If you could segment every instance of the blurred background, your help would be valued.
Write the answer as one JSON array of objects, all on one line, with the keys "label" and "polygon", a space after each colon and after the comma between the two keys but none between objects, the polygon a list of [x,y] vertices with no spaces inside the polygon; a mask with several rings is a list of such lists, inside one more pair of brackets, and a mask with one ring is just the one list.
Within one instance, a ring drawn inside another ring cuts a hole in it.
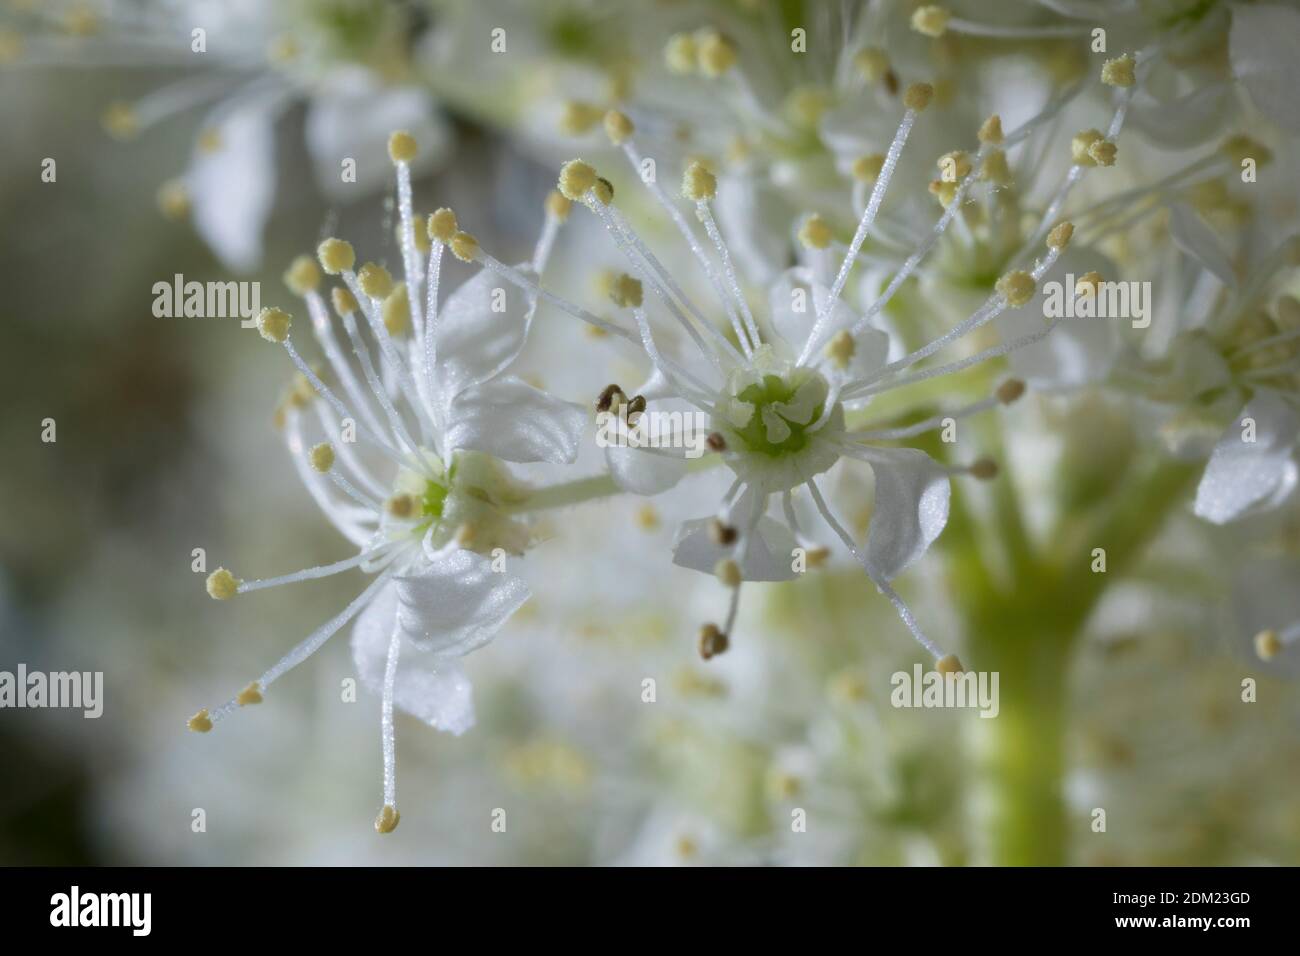
[{"label": "blurred background", "polygon": [[[186,717],[242,686],[361,589],[360,572],[217,604],[207,597],[191,551],[259,578],[337,560],[349,553],[300,486],[271,419],[292,367],[236,319],[154,317],[155,281],[236,279],[261,282],[262,304],[294,306],[280,278],[290,261],[330,232],[345,235],[365,258],[396,258],[390,169],[351,190],[322,190],[318,168],[333,165],[322,107],[297,95],[275,105],[269,208],[255,229],[208,212],[206,236],[158,195],[199,154],[207,108],[181,109],[129,140],[114,136],[111,109],[186,78],[186,69],[129,47],[100,63],[49,47],[48,61],[0,67],[0,289],[0,670],[103,671],[104,716],[85,720],[79,710],[0,710],[0,864],[957,864],[981,862],[981,723],[974,713],[896,711],[885,676],[917,659],[892,610],[844,560],[801,582],[752,588],[732,652],[706,666],[694,652],[694,628],[719,610],[713,581],[670,564],[673,526],[705,512],[727,483],[701,477],[697,495],[608,501],[559,515],[529,565],[536,596],[492,644],[469,659],[480,725],[457,739],[398,714],[400,838],[377,839],[371,824],[379,798],[379,700],[362,690],[353,703],[340,690],[355,673],[343,633],[262,705],[205,736],[186,732]],[[1062,696],[1064,832],[1048,835],[1068,862],[1087,864],[1295,864],[1300,862],[1300,716],[1288,675],[1259,668],[1229,618],[1234,569],[1215,562],[1228,537],[1188,517],[1173,519],[1153,551],[1151,577],[1108,595],[1073,654]],[[438,145],[416,178],[417,208],[449,204],[500,260],[529,256],[562,147],[503,132],[503,117],[449,85],[445,94],[392,107]],[[1043,434],[1065,435],[1081,457],[1131,446],[1134,424],[1107,396],[1090,392],[1034,398],[1010,411],[1029,459]],[[524,367],[563,398],[588,403],[600,386],[629,372],[563,317],[543,311]],[[591,275],[619,264],[617,252],[577,216],[557,251],[556,281],[598,302]],[[905,589],[926,620],[955,625],[942,558],[928,558]],[[401,20],[402,51],[437,39],[440,13],[417,4],[379,4]],[[582,46],[602,4],[562,4],[550,37]],[[848,467],[833,479],[838,501],[869,516],[870,483]],[[309,4],[323,17],[378,17],[373,4]],[[143,7],[150,19],[177,16],[175,35],[188,35],[182,4]],[[652,5],[666,35],[688,13],[669,3]],[[1272,568],[1274,590],[1294,590],[1300,576],[1287,564]],[[3,36],[37,34],[14,4]],[[358,60],[401,61],[376,38]],[[1241,678],[1258,679],[1258,702],[1240,706]],[[365,108],[343,101],[344,124],[362,125]],[[807,810],[808,832],[791,831],[792,809]],[[508,812],[507,833],[489,828],[494,809]],[[661,688],[653,706],[640,696],[647,677]],[[238,166],[226,175],[253,184],[259,171]],[[1107,832],[1092,829],[1096,807],[1108,808]],[[238,227],[260,234],[257,244],[230,240]],[[57,422],[57,442],[41,441],[45,418]],[[56,159],[57,180],[42,181],[44,159]],[[1296,533],[1295,508],[1278,520]]]}]

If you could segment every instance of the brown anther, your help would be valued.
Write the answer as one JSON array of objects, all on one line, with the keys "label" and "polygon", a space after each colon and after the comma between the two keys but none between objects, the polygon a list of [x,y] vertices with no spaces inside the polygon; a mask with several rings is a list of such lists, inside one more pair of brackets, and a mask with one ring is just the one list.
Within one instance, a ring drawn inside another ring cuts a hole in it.
[{"label": "brown anther", "polygon": [[725,439],[721,433],[717,432],[712,432],[707,436],[706,443],[710,451],[717,452],[721,452],[726,450],[727,446]]},{"label": "brown anther", "polygon": [[1011,404],[1018,400],[1024,393],[1026,389],[1025,383],[1021,379],[1011,378],[1001,383],[995,391],[996,398],[1003,404]]},{"label": "brown anther", "polygon": [[720,546],[732,546],[738,538],[738,529],[724,523],[719,519],[715,518],[710,521],[708,528],[711,541]]},{"label": "brown anther", "polygon": [[969,466],[968,470],[971,475],[978,480],[986,481],[991,480],[997,476],[999,469],[997,462],[990,458],[983,457],[978,459]]},{"label": "brown anther", "polygon": [[726,651],[729,645],[729,637],[715,625],[710,623],[701,627],[699,635],[699,651],[702,658],[707,660]]},{"label": "brown anther", "polygon": [[607,412],[615,405],[621,405],[626,403],[626,397],[620,386],[616,384],[610,384],[603,389],[599,395],[596,404],[597,412]]}]

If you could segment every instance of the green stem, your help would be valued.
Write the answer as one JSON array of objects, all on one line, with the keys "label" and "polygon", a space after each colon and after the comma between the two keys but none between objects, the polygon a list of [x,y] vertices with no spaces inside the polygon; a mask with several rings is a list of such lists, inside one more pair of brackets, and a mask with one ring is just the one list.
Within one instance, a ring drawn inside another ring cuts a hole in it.
[{"label": "green stem", "polygon": [[[532,489],[521,501],[507,505],[503,510],[512,514],[520,514],[573,506],[587,502],[626,493],[609,474],[604,474]],[[691,474],[708,470],[722,464],[722,458],[717,455],[708,455],[687,461],[687,473]]]}]

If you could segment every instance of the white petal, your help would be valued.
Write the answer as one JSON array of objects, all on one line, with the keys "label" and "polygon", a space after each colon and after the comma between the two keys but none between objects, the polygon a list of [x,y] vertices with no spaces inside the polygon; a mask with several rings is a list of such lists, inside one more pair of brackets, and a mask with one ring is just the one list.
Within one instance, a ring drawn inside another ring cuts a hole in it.
[{"label": "white petal", "polygon": [[[447,156],[452,141],[448,126],[425,91],[411,87],[384,87],[365,70],[339,70],[330,76],[326,88],[312,99],[305,118],[305,136],[320,190],[334,201],[348,201],[387,188],[393,177],[393,167],[387,153],[387,139],[395,129],[409,130],[420,148],[412,167],[417,173],[438,165]],[[342,163],[346,158],[356,161],[356,182],[343,182]]]},{"label": "white petal", "polygon": [[222,262],[232,270],[243,272],[254,269],[262,259],[263,231],[274,202],[275,184],[275,160],[273,116],[266,103],[250,103],[232,113],[214,127],[219,138],[219,147],[214,151],[197,151],[187,177],[192,200],[194,226],[198,233]]},{"label": "white petal", "polygon": [[1237,281],[1228,257],[1208,224],[1185,203],[1173,203],[1170,209],[1170,233],[1175,243],[1182,251],[1216,276],[1225,285],[1235,289]]},{"label": "white petal", "polygon": [[491,640],[506,621],[529,597],[529,590],[523,580],[506,572],[493,572],[490,558],[465,549],[452,549],[443,552],[416,574],[394,579],[397,602],[397,624],[404,636],[415,644],[445,657],[465,655]]},{"label": "white petal", "polygon": [[1300,47],[1300,12],[1290,7],[1273,4],[1233,4],[1229,47],[1233,74],[1244,84],[1257,108],[1275,123],[1292,132],[1300,132],[1300,60],[1295,53]]},{"label": "white petal", "polygon": [[753,176],[732,176],[720,178],[713,207],[721,233],[731,256],[743,277],[754,283],[767,285],[789,264],[788,239],[790,216],[783,211],[781,203],[770,191],[760,188]]},{"label": "white petal", "polygon": [[588,418],[586,410],[577,404],[562,401],[514,377],[506,377],[471,387],[458,395],[453,402],[446,442],[449,449],[474,449],[506,461],[568,463],[576,460]]},{"label": "white petal", "polygon": [[[1300,421],[1295,411],[1276,392],[1260,390],[1246,406],[1237,422],[1230,426],[1214,448],[1198,488],[1194,508],[1196,515],[1218,524],[1226,523],[1247,513],[1274,505],[1290,494],[1297,484],[1296,444]],[[1243,422],[1248,418],[1255,422],[1255,442],[1243,442]]]},{"label": "white petal", "polygon": [[1223,127],[1233,102],[1231,83],[1221,82],[1202,86],[1183,96],[1163,102],[1139,90],[1128,112],[1129,124],[1142,131],[1149,139],[1166,148],[1181,149],[1196,147]]},{"label": "white petal", "polygon": [[875,497],[868,533],[866,554],[873,567],[886,579],[891,579],[922,555],[943,529],[948,517],[950,490],[948,476],[940,465],[923,452],[912,449],[862,446],[850,455],[871,464],[875,480]]},{"label": "white petal", "polygon": [[[457,659],[445,657],[403,638],[394,690],[394,703],[397,708],[419,718],[437,729],[459,735],[474,724],[472,688]],[[352,644],[353,657],[359,678],[373,693],[381,694],[389,642],[395,625],[398,604],[396,586],[390,585],[380,591],[359,617],[353,631]]]},{"label": "white petal", "polygon": [[[517,355],[524,343],[531,298],[523,291],[487,269],[483,270],[462,285],[447,299],[438,317],[437,344],[438,381],[446,403],[467,387],[483,382],[495,375]],[[493,304],[501,305],[502,311],[493,311]],[[521,271],[532,271],[520,265]]]},{"label": "white petal", "polygon": [[[785,524],[765,515],[759,519],[741,568],[745,581],[780,581],[793,579],[798,575],[793,569],[793,551],[797,545],[794,535]],[[709,533],[709,526],[713,519],[709,517],[686,521],[678,528],[673,547],[673,562],[680,566],[712,574],[719,560],[737,555],[735,547],[723,547],[714,542]],[[752,520],[754,508],[766,503],[758,499],[751,490],[747,490],[733,510],[730,520],[735,527],[743,528]]]},{"label": "white petal", "polygon": [[687,463],[685,459],[675,459],[643,450],[611,445],[607,445],[604,450],[607,467],[612,478],[625,491],[641,495],[656,495],[673,487],[686,475]]}]

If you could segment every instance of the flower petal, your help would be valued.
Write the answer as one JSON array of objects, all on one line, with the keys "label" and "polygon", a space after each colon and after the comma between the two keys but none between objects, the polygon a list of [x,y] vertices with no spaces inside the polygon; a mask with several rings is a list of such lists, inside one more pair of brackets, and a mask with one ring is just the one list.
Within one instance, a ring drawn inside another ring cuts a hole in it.
[{"label": "flower petal", "polygon": [[1171,236],[1178,248],[1216,276],[1224,285],[1235,289],[1237,280],[1228,257],[1208,224],[1185,203],[1173,203],[1170,208],[1170,230]]},{"label": "flower petal", "polygon": [[394,579],[397,599],[396,622],[404,637],[416,645],[445,657],[462,656],[490,641],[503,624],[529,597],[528,587],[521,579],[503,571],[494,571],[491,559],[471,551],[453,548],[442,552],[415,574]]},{"label": "flower petal", "polygon": [[[394,703],[397,708],[415,716],[437,729],[459,735],[474,725],[472,687],[458,660],[444,657],[426,648],[421,648],[403,637],[394,689]],[[353,657],[359,678],[366,687],[376,694],[382,693],[389,643],[395,626],[398,603],[396,586],[390,585],[381,590],[359,617],[353,631],[352,644]]]},{"label": "flower petal", "polygon": [[1233,73],[1245,86],[1255,106],[1275,123],[1292,132],[1300,132],[1300,99],[1295,95],[1300,86],[1300,62],[1295,51],[1300,48],[1300,12],[1290,7],[1274,4],[1233,4],[1229,51]]},{"label": "flower petal", "polygon": [[196,230],[220,260],[233,271],[247,272],[259,265],[263,250],[263,231],[274,203],[275,173],[273,114],[270,104],[258,100],[236,110],[213,126],[220,145],[213,151],[198,150],[187,175]]},{"label": "flower petal", "polygon": [[576,460],[588,419],[586,410],[581,406],[558,399],[512,376],[469,387],[453,400],[446,440],[447,449],[473,449],[510,462],[534,462],[571,463]]},{"label": "flower petal", "polygon": [[[759,520],[741,566],[743,578],[747,581],[783,581],[798,577],[793,568],[793,550],[798,546],[794,535],[784,523],[763,515]],[[711,574],[720,560],[738,555],[735,547],[725,547],[714,542],[709,532],[712,517],[688,520],[679,527],[673,543],[673,562],[680,566]],[[753,509],[766,506],[766,496],[756,496],[752,490],[747,490],[732,511],[731,524],[742,529],[753,520]]]},{"label": "flower petal", "polygon": [[866,558],[886,580],[893,578],[923,554],[943,529],[948,517],[950,490],[948,476],[944,468],[923,452],[913,449],[859,446],[846,454],[871,464],[875,479],[875,497],[866,546]]},{"label": "flower petal", "polygon": [[[532,297],[489,270],[485,269],[463,284],[447,299],[438,316],[437,339],[438,380],[445,405],[464,389],[487,380],[499,372],[522,347],[527,333],[527,320]],[[531,274],[531,267],[519,266],[520,270]]]},{"label": "flower petal", "polygon": [[789,216],[783,213],[780,201],[769,191],[760,188],[754,176],[725,176],[719,180],[716,197],[713,206],[722,235],[739,270],[749,281],[762,285],[770,283],[789,262],[788,246]]},{"label": "flower petal", "polygon": [[674,487],[687,473],[687,460],[661,456],[648,451],[609,444],[603,448],[607,467],[612,478],[624,491],[641,495],[655,495]]},{"label": "flower petal", "polygon": [[[1292,492],[1297,483],[1296,443],[1300,422],[1296,413],[1279,394],[1261,389],[1246,406],[1236,423],[1229,427],[1213,450],[1197,490],[1194,511],[1200,517],[1221,525],[1253,510],[1261,510],[1275,505]],[[1246,419],[1254,420],[1255,442],[1243,441],[1243,431]]]}]

